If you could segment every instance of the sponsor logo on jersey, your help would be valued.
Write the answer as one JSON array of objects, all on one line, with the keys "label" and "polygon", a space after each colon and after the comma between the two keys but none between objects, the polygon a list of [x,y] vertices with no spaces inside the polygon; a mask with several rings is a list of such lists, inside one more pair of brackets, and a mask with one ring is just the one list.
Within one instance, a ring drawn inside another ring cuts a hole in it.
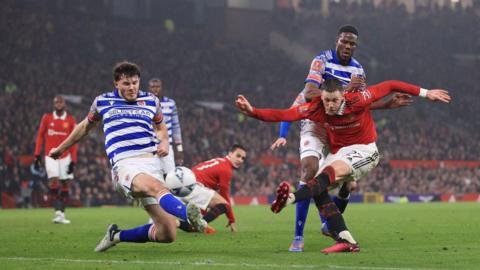
[{"label": "sponsor logo on jersey", "polygon": [[56,131],[52,129],[48,129],[47,133],[49,136],[53,136],[57,135],[64,136],[68,135],[67,132]]}]

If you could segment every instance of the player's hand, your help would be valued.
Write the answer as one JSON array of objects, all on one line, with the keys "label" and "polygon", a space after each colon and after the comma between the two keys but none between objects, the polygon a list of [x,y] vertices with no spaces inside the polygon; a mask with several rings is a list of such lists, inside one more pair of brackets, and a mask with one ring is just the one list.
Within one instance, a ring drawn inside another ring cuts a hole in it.
[{"label": "player's hand", "polygon": [[426,98],[431,101],[438,101],[446,103],[450,103],[451,99],[450,94],[449,96],[448,91],[441,89],[433,89],[427,91]]},{"label": "player's hand", "polygon": [[231,223],[227,224],[227,227],[229,227],[231,232],[235,233],[236,231],[237,233],[237,229],[235,223]]},{"label": "player's hand", "polygon": [[365,87],[366,86],[365,79],[362,77],[356,76],[352,76],[351,80],[347,86],[346,85],[345,91],[354,91]]},{"label": "player's hand", "polygon": [[385,108],[392,109],[407,106],[411,105],[413,102],[411,95],[403,93],[395,93],[390,100],[387,101],[385,105]]},{"label": "player's hand", "polygon": [[174,156],[175,158],[175,163],[178,167],[179,166],[183,165],[184,161],[184,152],[182,151],[177,151]]},{"label": "player's hand", "polygon": [[160,157],[164,157],[168,155],[169,151],[169,144],[168,140],[163,140],[159,145],[158,143],[157,150],[157,155]]},{"label": "player's hand", "polygon": [[281,137],[277,139],[270,147],[270,148],[272,151],[276,149],[277,148],[279,148],[285,146],[287,142],[286,138],[283,138]]},{"label": "player's hand", "polygon": [[42,156],[38,155],[36,157],[35,155],[34,164],[34,169],[38,171],[38,169],[39,171],[42,163],[41,157]]},{"label": "player's hand", "polygon": [[68,164],[67,174],[73,174],[75,169],[76,164],[74,163],[76,162],[71,161],[69,165]]},{"label": "player's hand", "polygon": [[65,151],[60,148],[52,148],[48,154],[48,156],[54,159],[58,159],[63,153]]},{"label": "player's hand", "polygon": [[247,99],[242,95],[238,95],[236,99],[235,104],[240,111],[244,114],[247,115],[251,115],[253,111],[253,108]]}]

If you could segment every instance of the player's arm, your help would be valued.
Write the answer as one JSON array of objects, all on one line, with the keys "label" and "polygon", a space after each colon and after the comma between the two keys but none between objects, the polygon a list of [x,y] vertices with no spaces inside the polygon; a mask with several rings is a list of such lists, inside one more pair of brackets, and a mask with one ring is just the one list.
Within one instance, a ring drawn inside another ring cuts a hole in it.
[{"label": "player's arm", "polygon": [[239,110],[244,114],[253,118],[268,122],[272,122],[289,121],[289,122],[296,121],[309,118],[307,112],[309,109],[311,103],[307,103],[303,105],[297,106],[292,107],[288,109],[260,109],[252,107],[247,99],[242,95],[238,95],[236,101],[236,105]]},{"label": "player's arm", "polygon": [[38,168],[39,170],[41,163],[41,156],[40,156],[44,138],[46,130],[47,130],[47,124],[46,122],[47,114],[43,115],[37,135],[36,139],[34,155],[35,157],[34,164],[37,170]]},{"label": "player's arm", "polygon": [[386,96],[392,92],[399,92],[415,96],[423,97],[431,101],[439,101],[449,103],[451,99],[446,90],[440,89],[434,89],[430,90],[422,88],[418,86],[404,82],[395,80],[390,80],[372,86],[367,88],[372,94],[371,102],[378,100]]},{"label": "player's arm", "polygon": [[305,87],[304,92],[306,100],[311,100],[316,97],[319,97],[321,94],[320,86],[323,80],[323,75],[325,72],[325,67],[326,63],[324,58],[320,56],[316,56],[313,60],[311,64],[309,72],[305,81]]},{"label": "player's arm", "polygon": [[174,144],[175,158],[176,164],[181,165],[183,164],[184,156],[183,149],[181,132],[181,128],[176,104],[175,102],[174,105],[172,115],[172,135]]},{"label": "player's arm", "polygon": [[[75,144],[69,149],[71,157],[71,161],[68,167],[68,171],[67,172],[68,174],[72,174],[74,172],[78,158],[77,151],[78,153],[78,148],[77,144]],[[70,132],[71,133],[75,127],[76,126],[76,122],[74,118],[72,117],[70,117],[70,125],[72,128]]]},{"label": "player's arm", "polygon": [[90,120],[90,117],[86,117],[83,121],[76,125],[72,132],[58,147],[51,149],[49,156],[55,159],[59,158],[62,154],[79,141],[89,133],[91,129],[95,127],[98,122]]},{"label": "player's arm", "polygon": [[218,192],[227,202],[227,208],[226,215],[228,219],[228,224],[226,225],[230,227],[232,231],[236,231],[235,222],[235,218],[232,207],[231,208],[230,189],[230,185],[232,174],[227,172],[222,171],[219,176],[219,179]]},{"label": "player's arm", "polygon": [[398,108],[411,105],[413,102],[412,96],[408,94],[402,93],[395,93],[393,94],[381,99],[374,102],[369,106],[371,110],[392,109]]},{"label": "player's arm", "polygon": [[[272,144],[270,148],[271,150],[275,150],[277,148],[285,146],[287,142],[287,137],[291,124],[291,122],[282,121],[280,124],[279,129],[279,138]],[[303,104],[306,102],[305,97],[304,90],[297,95],[297,96],[293,103],[292,103],[291,107]]]}]

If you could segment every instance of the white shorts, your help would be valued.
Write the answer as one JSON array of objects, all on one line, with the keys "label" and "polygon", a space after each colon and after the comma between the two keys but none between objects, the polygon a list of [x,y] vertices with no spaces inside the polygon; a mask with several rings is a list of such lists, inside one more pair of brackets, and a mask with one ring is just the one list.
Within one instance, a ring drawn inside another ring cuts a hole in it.
[{"label": "white shorts", "polygon": [[[163,171],[161,165],[160,159],[156,154],[155,156],[146,158],[128,158],[118,161],[112,169],[112,178],[113,184],[116,190],[121,194],[127,198],[132,199],[132,194],[131,187],[133,179],[139,174],[143,173],[151,176],[163,183],[164,183]],[[142,204],[145,205],[158,204],[157,200],[152,197],[145,197],[143,198],[139,198]]]},{"label": "white shorts", "polygon": [[328,154],[323,165],[320,169],[317,175],[327,166],[331,164],[335,161],[340,160],[346,162],[350,166],[352,171],[351,175],[347,176],[343,181],[356,181],[360,179],[366,175],[374,168],[378,165],[380,159],[379,154],[377,147],[375,143],[372,143],[367,145],[363,144],[358,144],[345,147],[341,148],[336,154]]},{"label": "white shorts", "polygon": [[326,150],[325,144],[322,142],[320,138],[313,133],[302,133],[300,137],[300,159],[302,159],[306,157],[313,156],[321,160],[323,159],[325,154]]},{"label": "white shorts", "polygon": [[175,166],[174,153],[172,145],[169,146],[169,151],[168,155],[164,157],[160,157],[161,169],[163,170],[163,174],[166,174],[170,172],[171,171],[175,170]]},{"label": "white shorts", "polygon": [[215,191],[209,188],[205,187],[200,183],[197,182],[197,184],[193,190],[190,194],[184,197],[180,198],[180,199],[186,203],[190,202],[194,204],[203,210],[207,209],[210,202],[215,194]]},{"label": "white shorts", "polygon": [[64,158],[56,160],[50,157],[46,156],[45,157],[45,166],[47,175],[49,179],[52,178],[57,178],[60,180],[65,180],[72,179],[74,178],[73,174],[67,174],[69,164],[71,163],[71,157],[72,156],[68,155]]}]

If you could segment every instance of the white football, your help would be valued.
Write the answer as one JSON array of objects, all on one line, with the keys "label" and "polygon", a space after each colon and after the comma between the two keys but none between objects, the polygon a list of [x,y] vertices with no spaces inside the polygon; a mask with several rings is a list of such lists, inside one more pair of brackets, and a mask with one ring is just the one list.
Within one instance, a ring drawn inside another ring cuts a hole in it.
[{"label": "white football", "polygon": [[181,166],[177,166],[175,170],[168,173],[165,180],[167,186],[170,190],[173,195],[180,197],[184,197],[188,195],[192,192],[196,185],[196,178],[193,172],[188,168]]}]

